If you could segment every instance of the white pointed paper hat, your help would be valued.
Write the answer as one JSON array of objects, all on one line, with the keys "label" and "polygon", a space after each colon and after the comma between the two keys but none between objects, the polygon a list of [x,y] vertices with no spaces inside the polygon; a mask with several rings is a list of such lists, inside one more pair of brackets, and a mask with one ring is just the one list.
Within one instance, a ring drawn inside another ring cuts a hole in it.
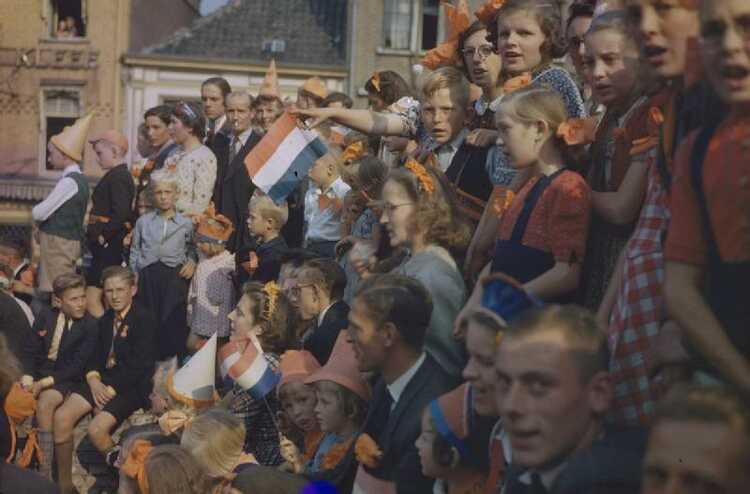
[{"label": "white pointed paper hat", "polygon": [[60,151],[75,161],[80,162],[83,156],[83,151],[86,143],[86,139],[94,113],[91,112],[85,116],[76,120],[72,126],[66,126],[62,132],[51,137],[50,140]]},{"label": "white pointed paper hat", "polygon": [[281,98],[281,92],[278,79],[278,74],[274,58],[271,61],[263,82],[259,90],[259,96],[264,96]]},{"label": "white pointed paper hat", "polygon": [[198,408],[210,406],[214,403],[216,398],[215,387],[215,377],[217,342],[217,337],[215,333],[203,346],[199,351],[194,354],[187,364],[175,372],[168,381],[168,390],[173,399]]}]

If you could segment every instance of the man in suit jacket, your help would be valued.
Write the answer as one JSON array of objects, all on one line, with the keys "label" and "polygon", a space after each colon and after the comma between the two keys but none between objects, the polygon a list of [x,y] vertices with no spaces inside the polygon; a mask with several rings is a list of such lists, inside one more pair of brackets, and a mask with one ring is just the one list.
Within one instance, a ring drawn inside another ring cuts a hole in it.
[{"label": "man in suit jacket", "polygon": [[424,339],[432,311],[432,304],[428,291],[416,280],[401,275],[388,274],[368,278],[355,297],[349,317],[349,336],[352,342],[360,371],[380,373],[375,385],[370,410],[363,431],[375,440],[383,454],[377,465],[360,465],[355,480],[354,493],[427,493],[433,491],[433,480],[423,476],[415,441],[421,432],[422,413],[430,402],[458,385],[458,380],[445,372],[423,348]]},{"label": "man in suit jacket", "polygon": [[38,440],[43,456],[40,467],[40,473],[51,480],[53,447],[53,418],[55,410],[62,404],[66,396],[83,382],[84,370],[94,349],[98,333],[97,321],[86,313],[86,284],[84,278],[77,274],[63,274],[53,281],[53,293],[60,309],[46,310],[36,319],[32,330],[26,336],[23,350],[20,357],[25,373],[21,381],[24,388],[31,389],[37,398],[36,417],[39,428]]},{"label": "man in suit jacket", "polygon": [[327,258],[309,260],[297,276],[298,306],[298,312],[303,320],[313,321],[313,325],[303,336],[302,341],[303,349],[307,350],[313,354],[317,361],[323,365],[327,362],[341,330],[348,327],[349,305],[342,300],[347,281],[345,273],[337,261]]},{"label": "man in suit jacket", "polygon": [[201,88],[201,99],[206,122],[204,143],[214,154],[217,158],[217,172],[212,199],[215,205],[221,204],[221,184],[226,173],[226,169],[229,163],[228,155],[232,137],[232,126],[228,117],[227,108],[227,97],[233,91],[227,80],[221,77],[211,77],[203,82]]},{"label": "man in suit jacket", "polygon": [[136,291],[135,274],[127,268],[113,266],[106,269],[102,276],[105,297],[110,308],[99,321],[99,333],[94,352],[86,367],[85,382],[80,384],[57,410],[54,416],[55,453],[58,471],[58,481],[62,492],[72,492],[72,477],[73,430],[79,419],[96,408],[100,411],[89,424],[88,434],[95,447],[110,459],[117,455],[108,455],[114,448],[111,433],[136,410],[148,405],[156,359],[156,348],[155,335],[157,326],[154,316],[148,311],[132,302]]},{"label": "man in suit jacket", "polygon": [[247,92],[231,92],[227,97],[227,115],[231,128],[231,133],[226,142],[226,149],[218,149],[217,161],[226,160],[223,175],[217,175],[218,193],[220,200],[217,204],[218,211],[233,222],[235,229],[227,244],[228,250],[236,252],[243,247],[247,246],[250,241],[247,224],[249,201],[255,189],[255,185],[251,181],[244,163],[245,158],[262,137],[251,128],[255,113],[252,107],[253,98]]},{"label": "man in suit jacket", "polygon": [[498,379],[496,387],[499,411],[512,451],[512,462],[506,473],[505,494],[570,494],[589,493],[636,494],[640,492],[641,465],[645,448],[645,430],[604,425],[605,415],[609,409],[614,389],[608,371],[609,358],[606,335],[600,331],[592,313],[578,307],[552,305],[547,307],[529,309],[505,329],[496,357],[495,368]]}]

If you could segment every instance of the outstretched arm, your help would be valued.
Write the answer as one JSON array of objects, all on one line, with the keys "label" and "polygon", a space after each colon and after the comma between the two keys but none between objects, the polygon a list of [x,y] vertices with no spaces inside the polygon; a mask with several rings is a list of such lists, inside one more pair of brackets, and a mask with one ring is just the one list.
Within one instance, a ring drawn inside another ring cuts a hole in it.
[{"label": "outstretched arm", "polygon": [[369,110],[338,108],[318,108],[305,110],[294,110],[293,114],[313,119],[309,126],[313,128],[326,121],[331,121],[369,135],[396,136],[409,137],[409,128],[403,117],[397,114],[373,112]]}]

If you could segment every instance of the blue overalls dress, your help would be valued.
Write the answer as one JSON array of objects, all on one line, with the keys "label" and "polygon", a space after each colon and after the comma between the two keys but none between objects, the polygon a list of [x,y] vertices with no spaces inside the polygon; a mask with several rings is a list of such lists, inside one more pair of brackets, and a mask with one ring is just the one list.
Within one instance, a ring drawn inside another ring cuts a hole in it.
[{"label": "blue overalls dress", "polygon": [[526,197],[523,208],[514,226],[510,239],[506,240],[498,239],[495,246],[495,250],[491,266],[491,272],[501,272],[514,278],[521,283],[526,283],[538,277],[555,266],[555,259],[552,253],[533,247],[526,246],[522,243],[531,215],[544,192],[558,175],[566,169],[562,169],[548,176],[542,176],[532,188]]}]

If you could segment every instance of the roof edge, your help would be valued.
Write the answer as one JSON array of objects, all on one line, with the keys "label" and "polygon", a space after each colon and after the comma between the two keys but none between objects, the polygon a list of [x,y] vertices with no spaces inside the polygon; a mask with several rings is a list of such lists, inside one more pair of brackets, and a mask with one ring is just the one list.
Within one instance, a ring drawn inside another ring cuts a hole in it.
[{"label": "roof edge", "polygon": [[[266,61],[239,59],[229,59],[225,58],[218,62],[216,58],[158,54],[128,53],[121,56],[121,64],[128,66],[158,67],[164,69],[181,69],[219,71],[240,71],[245,72],[250,70],[265,73],[270,62]],[[337,65],[287,64],[277,62],[277,70],[280,75],[309,75],[313,71],[316,75],[324,77],[343,78],[348,76],[347,64]]]}]

